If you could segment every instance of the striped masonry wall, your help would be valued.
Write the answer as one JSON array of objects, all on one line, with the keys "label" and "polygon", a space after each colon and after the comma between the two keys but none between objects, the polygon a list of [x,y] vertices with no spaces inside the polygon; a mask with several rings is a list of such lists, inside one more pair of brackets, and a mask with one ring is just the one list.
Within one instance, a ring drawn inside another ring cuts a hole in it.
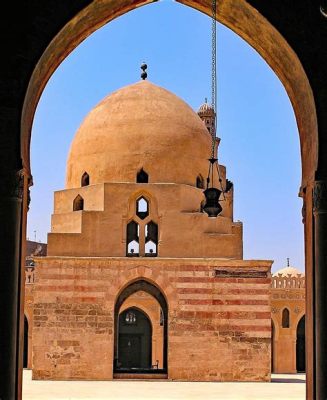
[{"label": "striped masonry wall", "polygon": [[271,315],[270,294],[271,282],[271,261],[254,261],[210,259],[169,259],[44,257],[36,259],[34,291],[33,364],[33,379],[113,379],[114,329],[114,309],[116,300],[120,292],[131,283],[141,279],[150,282],[159,288],[168,302],[168,378],[175,380],[224,381],[270,381],[270,369]]}]

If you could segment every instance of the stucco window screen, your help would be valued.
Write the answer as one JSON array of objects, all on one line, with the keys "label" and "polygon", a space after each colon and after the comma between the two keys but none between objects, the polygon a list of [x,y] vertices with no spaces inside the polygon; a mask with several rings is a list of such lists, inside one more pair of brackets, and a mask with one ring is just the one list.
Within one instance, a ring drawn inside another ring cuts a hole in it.
[{"label": "stucco window screen", "polygon": [[158,233],[158,225],[152,221],[150,221],[145,227],[145,256],[152,257],[158,256],[157,255]]},{"label": "stucco window screen", "polygon": [[144,219],[149,215],[149,206],[148,201],[143,197],[141,197],[137,200],[136,205],[136,214],[139,218],[143,220]]},{"label": "stucco window screen", "polygon": [[126,242],[127,244],[126,255],[130,257],[138,257],[139,255],[139,225],[134,221],[132,221],[127,224],[127,238]]},{"label": "stucco window screen", "polygon": [[282,327],[285,328],[289,328],[290,326],[290,314],[288,309],[286,308],[284,308],[282,314]]},{"label": "stucco window screen", "polygon": [[140,171],[138,171],[137,176],[136,182],[139,183],[148,183],[148,178],[149,180],[148,174],[147,172],[143,170],[143,169],[142,167]]},{"label": "stucco window screen", "polygon": [[88,173],[86,172],[84,172],[81,179],[81,185],[82,187],[87,186],[90,184],[90,178]]},{"label": "stucco window screen", "polygon": [[125,315],[124,322],[129,325],[135,325],[137,322],[136,314],[132,310],[128,310]]},{"label": "stucco window screen", "polygon": [[204,179],[201,174],[199,174],[196,179],[196,187],[199,188],[204,189]]},{"label": "stucco window screen", "polygon": [[77,195],[73,202],[73,211],[79,211],[84,209],[84,198],[83,200],[82,196],[78,195],[78,197]]}]

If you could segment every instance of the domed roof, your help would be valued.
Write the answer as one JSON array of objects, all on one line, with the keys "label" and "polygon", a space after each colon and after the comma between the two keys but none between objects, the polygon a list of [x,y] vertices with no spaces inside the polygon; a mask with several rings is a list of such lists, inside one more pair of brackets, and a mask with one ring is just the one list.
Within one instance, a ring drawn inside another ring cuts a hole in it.
[{"label": "domed roof", "polygon": [[278,270],[275,274],[274,272],[273,276],[283,275],[282,276],[286,277],[290,275],[293,277],[297,277],[298,275],[305,276],[305,274],[294,267],[288,266]]},{"label": "domed roof", "polygon": [[214,111],[212,106],[205,101],[205,103],[204,103],[199,107],[198,111],[198,115],[201,116],[214,116]]},{"label": "domed roof", "polygon": [[72,142],[67,163],[66,188],[81,187],[81,177],[85,171],[90,175],[90,184],[109,182],[136,182],[136,174],[142,167],[149,176],[149,183],[182,183],[194,185],[199,174],[206,176],[210,154],[211,138],[205,126],[197,114],[181,99],[172,93],[147,81],[142,81],[125,87],[109,95],[91,110],[79,128]]}]

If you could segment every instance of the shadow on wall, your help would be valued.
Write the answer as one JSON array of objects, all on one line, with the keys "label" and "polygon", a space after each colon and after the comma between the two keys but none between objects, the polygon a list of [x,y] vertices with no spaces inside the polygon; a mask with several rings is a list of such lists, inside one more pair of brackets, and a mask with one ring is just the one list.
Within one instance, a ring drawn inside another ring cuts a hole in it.
[{"label": "shadow on wall", "polygon": [[300,383],[305,384],[306,380],[306,375],[304,374],[296,374],[294,378],[292,378],[288,376],[284,378],[283,377],[279,377],[273,378],[272,376],[271,382],[274,383]]}]

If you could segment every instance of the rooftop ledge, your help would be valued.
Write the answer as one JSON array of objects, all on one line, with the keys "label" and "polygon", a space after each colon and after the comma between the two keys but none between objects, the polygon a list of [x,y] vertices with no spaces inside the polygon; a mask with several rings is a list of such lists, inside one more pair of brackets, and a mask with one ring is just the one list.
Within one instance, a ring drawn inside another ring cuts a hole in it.
[{"label": "rooftop ledge", "polygon": [[88,257],[70,256],[46,256],[44,257],[34,257],[34,260],[39,263],[46,263],[50,261],[65,262],[72,260],[84,260],[89,262],[92,261],[96,262],[98,267],[102,264],[110,263],[129,264],[131,268],[138,266],[142,266],[146,267],[147,265],[152,266],[159,265],[163,263],[173,265],[203,265],[214,268],[235,267],[247,269],[259,268],[270,269],[274,261],[272,260],[242,260],[222,258],[196,258],[156,257],[100,257],[92,256]]}]

